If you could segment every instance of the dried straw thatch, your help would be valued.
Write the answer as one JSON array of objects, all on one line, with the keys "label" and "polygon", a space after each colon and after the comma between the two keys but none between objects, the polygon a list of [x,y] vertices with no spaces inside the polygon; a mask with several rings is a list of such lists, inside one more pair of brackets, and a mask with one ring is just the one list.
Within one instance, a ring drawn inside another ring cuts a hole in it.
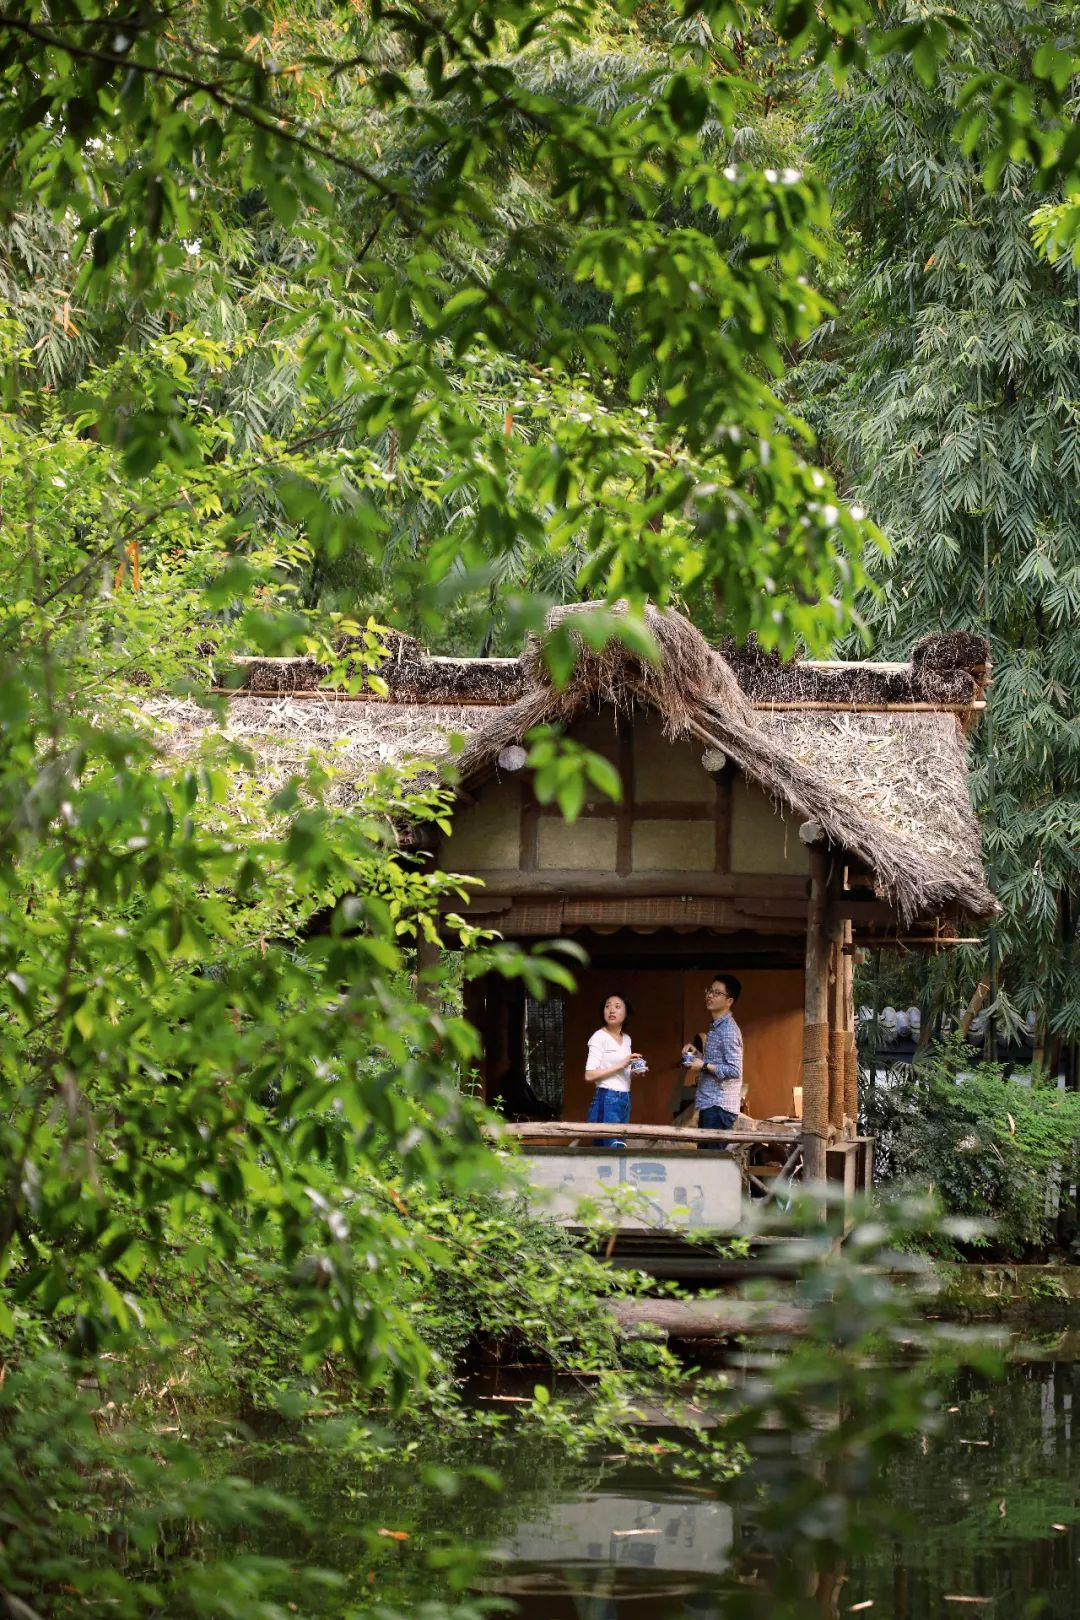
[{"label": "dried straw thatch", "polygon": [[[981,689],[987,646],[979,637],[925,637],[910,665],[786,664],[751,647],[732,664],[680,615],[648,608],[645,616],[661,654],[655,665],[613,642],[599,652],[584,646],[569,686],[555,689],[535,643],[517,660],[434,660],[405,637],[391,650],[390,701],[343,701],[293,675],[290,689],[275,696],[238,694],[229,701],[225,734],[247,744],[259,759],[264,785],[273,788],[316,751],[335,771],[334,799],[352,803],[359,782],[382,764],[441,761],[453,733],[467,740],[457,765],[467,783],[494,771],[498,755],[538,723],[569,722],[584,712],[609,704],[616,719],[642,706],[657,712],[669,736],[695,737],[705,747],[720,750],[778,803],[821,825],[828,840],[864,863],[905,921],[953,910],[983,918],[996,908],[983,876],[978,829],[968,794],[964,739],[953,713],[854,712],[863,703],[936,701],[922,681],[937,680],[966,696],[937,696],[938,703],[966,703]],[[168,731],[170,752],[190,755],[209,732],[221,732],[219,720],[193,701],[149,697],[143,710]],[[853,712],[770,710],[762,703],[847,701]],[[273,680],[282,664],[255,660]]]},{"label": "dried straw thatch", "polygon": [[[888,830],[907,849],[914,847],[965,882],[969,901],[956,897],[973,916],[985,916],[994,908],[984,881],[980,835],[968,788],[964,740],[952,713],[825,714],[789,711],[757,714],[757,721],[776,743]],[[973,903],[977,895],[984,897],[981,906]]]},{"label": "dried straw thatch", "polygon": [[330,769],[332,780],[326,796],[331,804],[349,805],[357,801],[359,785],[381,767],[415,763],[417,778],[433,777],[447,755],[452,736],[470,737],[491,715],[491,707],[343,702],[330,695],[301,702],[284,694],[269,697],[239,695],[229,700],[224,725],[213,711],[194,700],[154,695],[139,705],[163,737],[165,748],[174,759],[195,758],[205,743],[224,738],[246,746],[258,760],[258,786],[268,794],[277,790],[314,755]]}]

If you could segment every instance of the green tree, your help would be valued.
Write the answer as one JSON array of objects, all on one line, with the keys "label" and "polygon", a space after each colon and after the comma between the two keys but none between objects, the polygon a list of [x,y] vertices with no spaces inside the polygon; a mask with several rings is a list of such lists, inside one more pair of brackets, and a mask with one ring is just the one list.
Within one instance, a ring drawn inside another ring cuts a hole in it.
[{"label": "green tree", "polygon": [[[350,555],[387,608],[437,632],[512,577],[524,587],[503,605],[505,633],[539,626],[557,589],[663,603],[690,589],[719,596],[731,627],[820,647],[843,626],[875,529],[846,509],[772,391],[787,354],[819,324],[825,307],[813,284],[830,220],[823,187],[804,175],[724,157],[748,100],[738,42],[750,22],[772,25],[786,52],[850,69],[874,50],[917,51],[924,71],[946,38],[936,19],[881,36],[863,0],[676,9],[459,0],[441,6],[181,4],[158,10],[105,0],[14,0],[0,12],[0,149],[4,216],[0,540],[0,1326],[21,1347],[44,1332],[86,1367],[102,1347],[130,1358],[179,1330],[175,1272],[274,1293],[309,1378],[349,1365],[400,1403],[437,1374],[416,1302],[447,1250],[416,1217],[415,1190],[473,1198],[503,1177],[464,1085],[477,1033],[410,983],[414,946],[455,881],[413,866],[397,841],[402,820],[446,818],[445,787],[378,777],[343,805],[331,760],[298,758],[267,793],[250,760],[224,743],[179,766],[163,752],[120,677],[147,669],[162,688],[188,694],[235,649],[319,650],[345,683],[378,679],[378,625],[319,613],[323,579]],[[83,1468],[105,1469],[89,1426],[33,1469],[49,1388],[27,1429],[32,1399],[4,1406],[5,1468],[27,1488],[19,1595],[32,1592],[43,1502],[88,1523]],[[540,993],[566,964],[510,952],[461,926],[466,973],[498,964]],[[564,1295],[563,1276],[529,1263],[529,1306]],[[578,619],[585,635],[643,637],[634,617]],[[48,1601],[59,1614],[93,1590],[94,1567],[72,1595],[58,1564]],[[129,1613],[170,1607],[170,1596],[126,1586]],[[575,650],[566,630],[547,642],[552,667],[565,674]],[[332,909],[329,934],[308,926]]]},{"label": "green tree", "polygon": [[[842,90],[823,84],[813,150],[835,196],[850,284],[837,327],[820,338],[807,382],[831,457],[889,536],[893,551],[873,567],[880,594],[865,597],[862,608],[879,653],[901,655],[925,631],[960,627],[989,633],[993,664],[992,711],[973,732],[974,782],[992,880],[1005,912],[996,930],[1001,979],[992,1014],[1009,1033],[1035,1014],[1038,1049],[1055,1068],[1063,1049],[1074,1083],[1080,1026],[1080,733],[1076,719],[1080,650],[1074,628],[1080,607],[1080,310],[1076,275],[1037,256],[1030,221],[1039,200],[1034,169],[1009,161],[992,194],[981,183],[991,144],[985,134],[969,154],[952,138],[957,111],[975,73],[1030,77],[1033,24],[1044,37],[1066,24],[1068,7],[1004,2],[962,9],[968,29],[932,86],[897,64],[853,73]],[[967,999],[985,969],[985,948],[960,953],[943,992]]]},{"label": "green tree", "polygon": [[[0,136],[7,158],[5,280],[15,294],[3,333],[8,410],[0,422],[5,489],[0,630],[4,917],[0,927],[0,1055],[10,1104],[4,1120],[0,1255],[27,1306],[54,1312],[77,1300],[86,1344],[123,1325],[133,1308],[115,1274],[130,1248],[154,1258],[200,1210],[226,1252],[238,1242],[237,1209],[272,1233],[318,1337],[369,1365],[411,1340],[377,1329],[345,1239],[356,1199],[308,1186],[301,1166],[333,1145],[338,1178],[405,1149],[406,1176],[485,1179],[477,1120],[454,1085],[477,1039],[462,1021],[437,1019],[402,988],[411,948],[451,882],[399,860],[394,829],[402,816],[445,817],[446,792],[372,781],[357,817],[334,802],[332,763],[304,763],[261,805],[229,752],[178,773],[160,758],[118,678],[136,669],[181,692],[206,682],[192,663],[237,648],[320,647],[347,681],[378,680],[375,630],[315,613],[309,575],[352,549],[368,559],[387,603],[430,624],[496,583],[508,555],[550,568],[570,549],[578,590],[664,601],[687,586],[722,589],[729,616],[774,640],[821,639],[841,624],[870,528],[849,513],[796,444],[766,378],[821,313],[809,280],[828,214],[821,187],[795,174],[720,165],[710,157],[746,97],[723,39],[675,30],[660,62],[627,61],[627,24],[596,3],[546,13],[518,3],[391,16],[318,5],[270,12],[189,5],[165,15],[13,7],[0,18]],[[615,89],[607,103],[560,70],[577,48],[595,53],[610,27],[623,45],[598,77]],[[424,547],[391,545],[391,519],[422,497],[434,513]],[[307,937],[309,917],[343,896],[330,940]],[[585,633],[642,637],[633,620],[598,614]],[[548,598],[523,591],[516,626],[541,623]],[[548,641],[553,666],[566,671],[574,648],[566,627]],[[540,982],[565,967],[502,957]],[[341,1107],[352,1133],[327,1135],[325,1116]]]}]

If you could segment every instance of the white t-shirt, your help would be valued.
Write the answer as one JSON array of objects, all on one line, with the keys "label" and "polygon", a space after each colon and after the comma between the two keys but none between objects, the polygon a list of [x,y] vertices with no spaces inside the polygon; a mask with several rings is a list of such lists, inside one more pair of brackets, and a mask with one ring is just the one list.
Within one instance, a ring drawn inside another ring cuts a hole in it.
[{"label": "white t-shirt", "polygon": [[[622,1059],[628,1063],[632,1047],[630,1036],[624,1033],[618,1041],[604,1028],[600,1028],[590,1037],[585,1071],[610,1069],[612,1065]],[[597,1083],[604,1087],[620,1091],[629,1091],[631,1086],[629,1068],[625,1067]]]}]

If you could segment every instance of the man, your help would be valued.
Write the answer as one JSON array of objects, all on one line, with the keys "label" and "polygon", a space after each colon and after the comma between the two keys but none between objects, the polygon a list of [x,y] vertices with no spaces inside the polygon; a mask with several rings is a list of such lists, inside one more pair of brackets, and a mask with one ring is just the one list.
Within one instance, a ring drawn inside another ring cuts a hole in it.
[{"label": "man", "polygon": [[691,1043],[684,1047],[684,1053],[693,1053],[693,1060],[688,1066],[689,1072],[697,1077],[696,1100],[699,1127],[705,1129],[732,1129],[741,1107],[743,1068],[743,1045],[741,1032],[732,1015],[732,1009],[741,991],[740,981],[732,973],[715,974],[705,993],[705,1005],[713,1021],[705,1036],[703,1053],[698,1053]]}]

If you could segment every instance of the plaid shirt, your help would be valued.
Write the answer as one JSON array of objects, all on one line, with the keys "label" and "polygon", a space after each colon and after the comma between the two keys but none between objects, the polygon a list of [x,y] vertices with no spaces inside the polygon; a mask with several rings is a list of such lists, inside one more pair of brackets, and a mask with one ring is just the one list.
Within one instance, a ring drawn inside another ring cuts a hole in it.
[{"label": "plaid shirt", "polygon": [[700,1071],[696,1092],[696,1107],[699,1111],[707,1107],[717,1106],[736,1114],[740,1111],[743,1068],[743,1044],[741,1032],[730,1012],[725,1012],[713,1022],[705,1037],[703,1057],[706,1063],[713,1066],[716,1074]]}]

